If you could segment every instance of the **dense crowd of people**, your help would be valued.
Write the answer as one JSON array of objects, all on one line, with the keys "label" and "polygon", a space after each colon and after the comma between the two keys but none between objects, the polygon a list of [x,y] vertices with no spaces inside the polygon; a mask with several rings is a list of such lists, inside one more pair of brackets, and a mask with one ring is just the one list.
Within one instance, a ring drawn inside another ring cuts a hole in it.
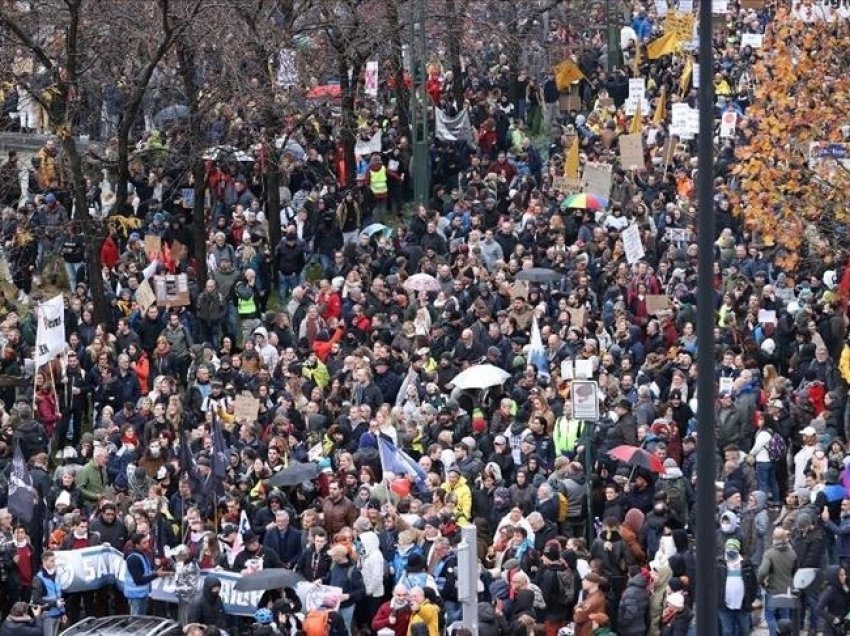
[{"label": "dense crowd of people", "polygon": [[[836,254],[787,271],[777,264],[775,248],[751,233],[735,203],[734,149],[746,142],[754,60],[771,52],[741,45],[742,36],[770,30],[775,8],[728,3],[729,37],[715,38],[716,116],[734,110],[738,128],[717,147],[715,307],[696,307],[695,141],[670,141],[670,120],[658,106],[697,99],[682,50],[650,60],[645,47],[665,29],[657,7],[637,2],[622,29],[622,65],[608,73],[605,42],[556,28],[585,77],[562,89],[554,72],[536,79],[491,43],[466,60],[463,82],[474,140],[430,142],[431,199],[413,207],[411,149],[382,87],[378,101],[362,100],[359,139],[382,131],[382,150],[359,157],[356,184],[337,173],[334,120],[293,131],[304,153],[284,153],[280,243],[271,245],[260,164],[227,157],[209,163],[208,242],[197,246],[181,173],[135,165],[127,203],[114,201],[115,184],[91,174],[88,214],[136,217],[135,228],[116,223],[100,249],[102,272],[89,267],[78,220],[71,220],[59,146],[51,139],[27,166],[12,151],[0,171],[4,208],[0,228],[15,293],[0,295],[0,455],[5,466],[0,523],[1,636],[53,634],[87,616],[153,614],[175,618],[191,636],[220,633],[413,636],[465,633],[456,547],[464,525],[478,530],[478,633],[483,635],[682,636],[695,633],[696,358],[704,354],[716,361],[718,469],[715,487],[720,634],[744,636],[763,624],[770,634],[844,635],[850,606],[850,409],[846,303],[850,282]],[[277,567],[334,590],[308,605],[293,585],[265,591],[251,619],[227,614],[221,595],[225,572],[247,577]],[[125,555],[124,577],[96,589],[67,591],[56,571],[63,552],[108,545]],[[33,370],[41,303],[51,285],[64,285],[65,352]],[[582,165],[610,165],[612,184],[598,205],[564,206],[573,152]],[[574,418],[571,382],[576,376],[598,383],[600,419]],[[432,64],[426,90],[434,105],[454,116],[451,73]],[[643,134],[645,170],[624,170],[618,160],[618,139],[637,129]],[[645,77],[649,111],[626,113],[629,77]],[[707,348],[694,337],[697,310],[716,313],[715,348]],[[504,371],[505,381],[458,386],[457,375],[469,368]],[[89,283],[97,275],[104,281],[109,315],[97,317]],[[17,512],[22,479],[31,481],[36,500],[26,519]],[[623,234],[636,227],[644,254],[628,259]],[[170,582],[175,603],[154,600],[162,578]],[[795,616],[778,599],[792,590],[798,607]],[[244,120],[216,123],[221,138]],[[208,279],[198,280],[198,258],[206,261]]]}]

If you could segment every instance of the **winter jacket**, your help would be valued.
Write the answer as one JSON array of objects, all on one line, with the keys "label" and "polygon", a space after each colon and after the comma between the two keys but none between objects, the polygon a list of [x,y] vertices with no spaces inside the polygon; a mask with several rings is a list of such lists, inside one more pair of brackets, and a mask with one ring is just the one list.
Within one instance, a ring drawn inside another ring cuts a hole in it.
[{"label": "winter jacket", "polygon": [[[752,610],[752,605],[758,593],[758,586],[755,569],[750,561],[745,558],[741,558],[741,570],[744,587],[744,597],[741,609],[748,612]],[[728,568],[727,563],[723,556],[718,559],[718,602],[722,608],[725,604],[725,594]]]},{"label": "winter jacket", "polygon": [[341,603],[339,607],[344,608],[352,606],[362,601],[366,595],[363,575],[356,565],[350,562],[343,564],[334,564],[329,572],[327,576],[326,584],[333,586],[340,587],[343,594],[348,594],[349,598]]},{"label": "winter jacket", "polygon": [[547,602],[546,608],[541,613],[541,620],[564,622],[571,615],[576,602],[578,589],[574,587],[573,593],[569,598],[565,598],[559,579],[568,576],[572,580],[572,573],[563,562],[556,562],[538,570],[534,582],[540,589]]},{"label": "winter jacket", "polygon": [[225,302],[220,292],[216,291],[210,292],[204,291],[198,298],[198,306],[197,317],[202,323],[209,324],[214,324],[220,322],[224,315]]},{"label": "winter jacket", "polygon": [[[404,607],[394,610],[389,600],[381,605],[371,622],[372,629],[376,632],[382,629],[391,629],[395,632],[394,636],[407,636],[407,632],[411,616],[410,605],[405,605]],[[394,624],[390,624],[389,617],[394,612],[396,620]],[[481,620],[479,614],[479,621]]]},{"label": "winter jacket", "polygon": [[508,633],[509,629],[506,621],[503,616],[496,614],[492,604],[481,601],[478,605],[478,636],[501,636]]},{"label": "winter jacket", "polygon": [[850,607],[850,590],[845,583],[843,587],[838,579],[840,566],[831,566],[826,569],[825,576],[826,586],[820,595],[817,606],[817,612],[822,621],[823,632],[824,636],[840,636],[844,634],[843,630],[839,631],[835,628],[837,620],[841,624]]},{"label": "winter jacket", "polygon": [[822,566],[825,553],[825,542],[821,532],[815,528],[804,534],[799,535],[792,540],[792,544],[797,557],[797,564],[798,568],[818,568]]},{"label": "winter jacket", "polygon": [[455,484],[451,485],[448,481],[444,482],[441,487],[446,493],[454,493],[457,498],[457,523],[462,526],[472,521],[472,494],[465,477],[460,476]]},{"label": "winter jacket", "polygon": [[223,629],[225,627],[226,617],[222,600],[218,593],[213,594],[213,588],[217,587],[221,588],[221,582],[216,576],[209,576],[204,579],[202,591],[194,600],[190,606],[189,611],[189,622],[194,623],[200,623],[209,626],[216,626]]},{"label": "winter jacket", "polygon": [[661,632],[662,636],[687,636],[693,616],[691,610],[686,607],[681,611],[679,611],[671,621],[663,625]]},{"label": "winter jacket", "polygon": [[34,620],[28,617],[23,620],[14,620],[8,616],[0,629],[0,636],[41,636],[44,632],[43,619],[40,615],[39,619]]},{"label": "winter jacket", "polygon": [[755,491],[751,494],[756,500],[756,507],[752,509],[747,509],[742,512],[740,521],[742,541],[741,553],[755,563],[760,563],[764,552],[766,539],[770,528],[770,519],[766,508],[767,496],[764,492]]},{"label": "winter jacket", "polygon": [[631,577],[621,598],[618,610],[618,635],[623,636],[643,636],[647,633],[649,601],[648,582],[647,578],[642,572]]},{"label": "winter jacket", "polygon": [[375,532],[370,531],[360,535],[360,539],[364,553],[361,563],[361,569],[365,590],[366,597],[381,598],[384,594],[384,577],[385,561],[379,546],[379,538]]},{"label": "winter jacket", "polygon": [[593,629],[590,616],[597,613],[605,613],[607,604],[604,593],[598,590],[584,598],[582,602],[576,606],[574,615],[576,631],[574,636],[593,636]]},{"label": "winter jacket", "polygon": [[294,566],[298,559],[301,553],[301,531],[292,527],[287,528],[284,532],[279,531],[275,526],[269,530],[266,530],[263,540],[263,545],[267,548],[273,549],[278,555],[285,568],[290,568]]},{"label": "winter jacket", "polygon": [[826,530],[835,536],[835,555],[838,560],[850,559],[850,516],[842,516],[839,525],[830,520],[823,523]]},{"label": "winter jacket", "polygon": [[759,583],[769,595],[785,594],[792,584],[797,559],[796,554],[788,542],[774,544],[764,552],[763,558],[758,568],[757,579]]}]

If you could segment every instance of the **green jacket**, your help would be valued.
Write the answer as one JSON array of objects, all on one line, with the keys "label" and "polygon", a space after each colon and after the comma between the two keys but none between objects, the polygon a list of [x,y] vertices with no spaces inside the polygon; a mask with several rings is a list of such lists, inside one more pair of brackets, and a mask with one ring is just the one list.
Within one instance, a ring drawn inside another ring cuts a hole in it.
[{"label": "green jacket", "polygon": [[82,496],[86,503],[94,503],[98,501],[107,485],[105,468],[101,469],[95,466],[94,461],[90,460],[76,475],[76,485],[79,489]]}]

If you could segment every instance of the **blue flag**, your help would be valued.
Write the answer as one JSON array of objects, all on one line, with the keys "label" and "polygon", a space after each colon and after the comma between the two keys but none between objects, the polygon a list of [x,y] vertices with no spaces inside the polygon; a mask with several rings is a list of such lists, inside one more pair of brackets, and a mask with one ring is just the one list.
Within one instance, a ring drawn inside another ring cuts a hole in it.
[{"label": "blue flag", "polygon": [[399,475],[403,474],[407,475],[415,482],[419,483],[425,481],[427,474],[424,469],[407,454],[395,446],[392,441],[383,435],[379,435],[378,440],[379,453],[382,469]]},{"label": "blue flag", "polygon": [[539,327],[536,316],[533,319],[530,337],[529,362],[537,369],[539,376],[548,378],[550,375],[548,362],[542,340]]},{"label": "blue flag", "polygon": [[31,475],[26,465],[19,442],[15,449],[9,481],[8,508],[11,514],[18,520],[26,524],[31,523],[36,502],[36,495]]}]

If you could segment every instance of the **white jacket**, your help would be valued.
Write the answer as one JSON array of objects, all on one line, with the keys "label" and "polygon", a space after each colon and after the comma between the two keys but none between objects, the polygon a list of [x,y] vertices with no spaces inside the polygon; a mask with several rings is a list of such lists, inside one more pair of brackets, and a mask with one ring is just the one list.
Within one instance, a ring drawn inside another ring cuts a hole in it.
[{"label": "white jacket", "polygon": [[385,560],[379,548],[379,539],[376,533],[370,531],[360,535],[360,540],[364,553],[361,562],[361,572],[363,577],[366,595],[370,597],[377,598],[383,597],[384,593],[384,582]]}]

